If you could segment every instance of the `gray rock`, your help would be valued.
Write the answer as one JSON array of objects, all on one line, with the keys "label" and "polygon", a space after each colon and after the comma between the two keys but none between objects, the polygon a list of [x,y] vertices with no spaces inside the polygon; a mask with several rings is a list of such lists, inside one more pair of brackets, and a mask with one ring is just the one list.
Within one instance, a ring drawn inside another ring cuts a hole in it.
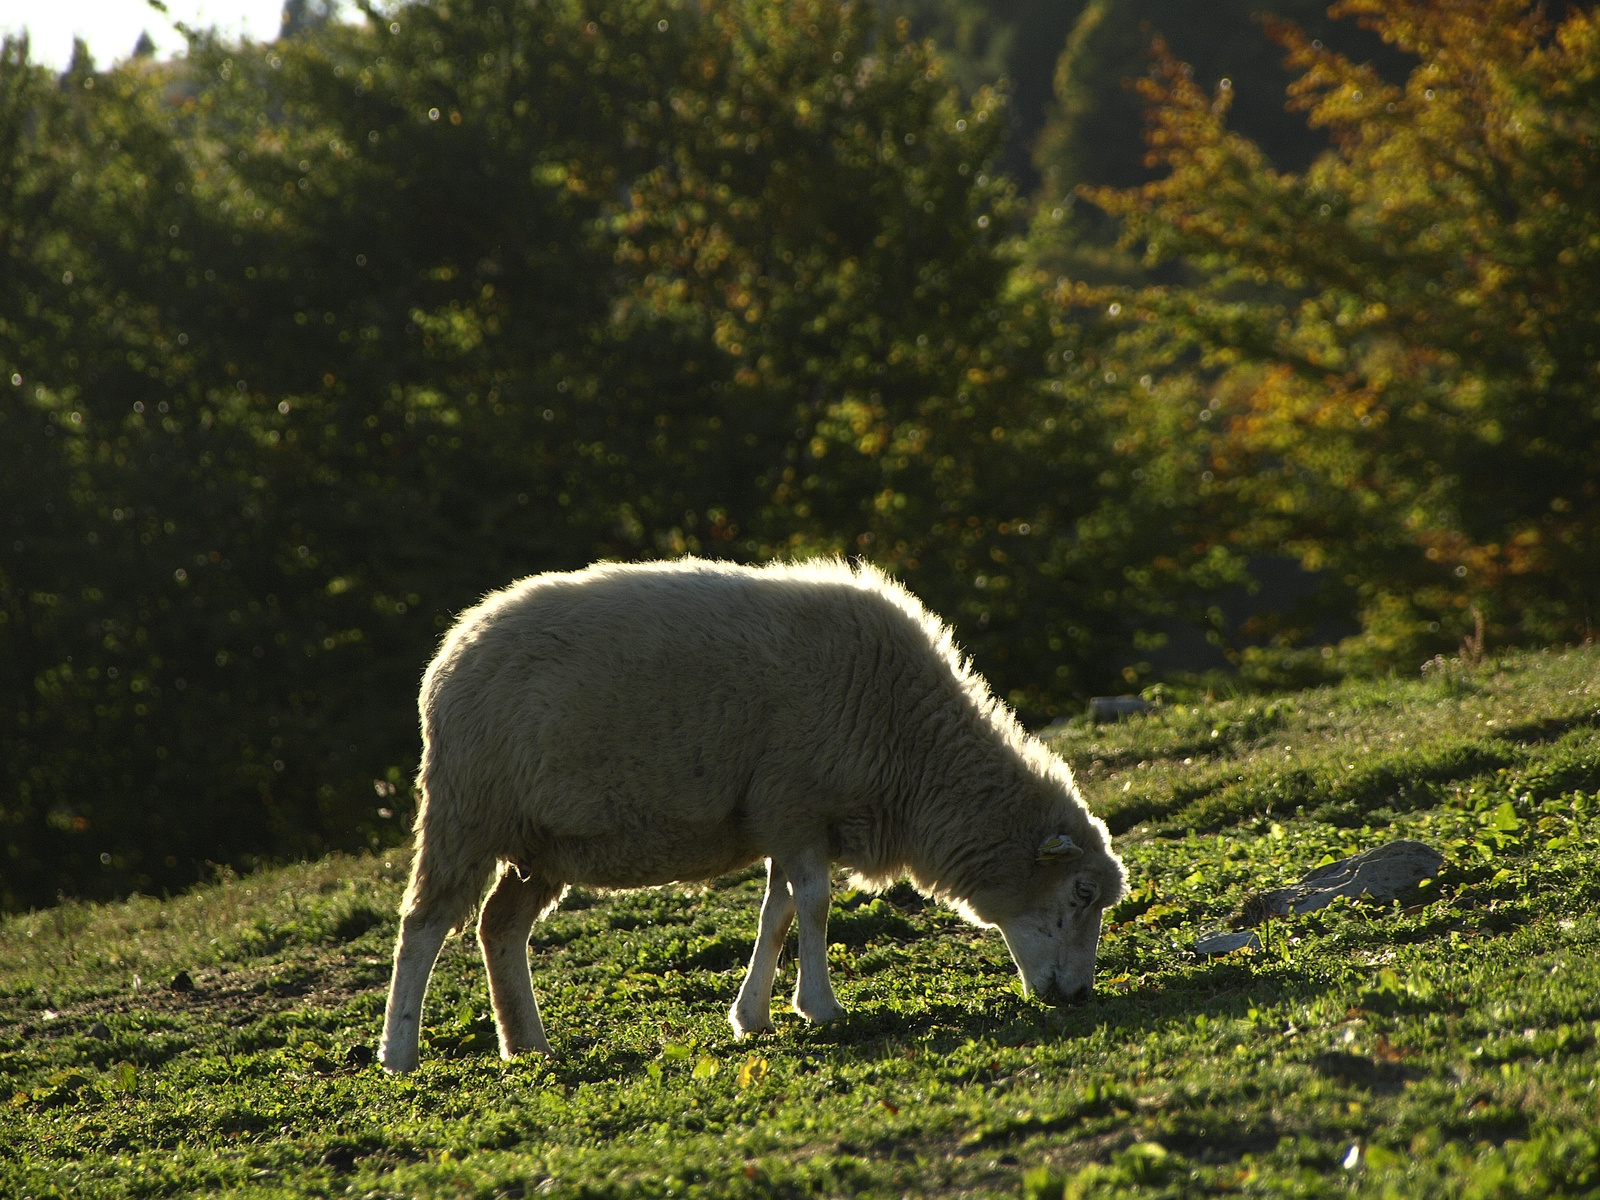
[{"label": "gray rock", "polygon": [[1197,938],[1193,946],[1194,953],[1203,957],[1219,955],[1246,948],[1254,950],[1262,948],[1258,934],[1250,930],[1216,932]]},{"label": "gray rock", "polygon": [[1376,901],[1387,901],[1427,879],[1436,877],[1445,857],[1440,852],[1420,841],[1401,839],[1308,871],[1298,883],[1251,897],[1245,903],[1240,925],[1254,926],[1267,919],[1311,912],[1326,906],[1339,896]]},{"label": "gray rock", "polygon": [[104,1022],[96,1021],[89,1028],[86,1032],[89,1037],[99,1040],[110,1040],[111,1036],[110,1030]]},{"label": "gray rock", "polygon": [[1151,706],[1148,702],[1136,695],[1123,695],[1111,697],[1092,697],[1089,702],[1089,711],[1091,719],[1095,724],[1111,721],[1119,721],[1127,717],[1148,712]]}]

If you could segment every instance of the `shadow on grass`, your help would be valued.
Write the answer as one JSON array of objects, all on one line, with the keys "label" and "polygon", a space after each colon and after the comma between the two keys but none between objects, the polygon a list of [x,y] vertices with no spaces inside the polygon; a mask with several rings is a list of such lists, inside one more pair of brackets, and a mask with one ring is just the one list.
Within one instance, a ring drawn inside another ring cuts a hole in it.
[{"label": "shadow on grass", "polygon": [[1402,1091],[1407,1083],[1424,1077],[1425,1071],[1411,1064],[1395,1061],[1382,1061],[1368,1056],[1339,1051],[1328,1051],[1314,1055],[1306,1061],[1313,1071],[1320,1076],[1379,1095],[1393,1095]]}]

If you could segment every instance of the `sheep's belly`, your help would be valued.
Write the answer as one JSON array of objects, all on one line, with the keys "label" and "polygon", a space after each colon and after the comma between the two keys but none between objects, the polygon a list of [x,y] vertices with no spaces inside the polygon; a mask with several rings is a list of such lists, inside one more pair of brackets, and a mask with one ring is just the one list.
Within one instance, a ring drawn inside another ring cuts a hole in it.
[{"label": "sheep's belly", "polygon": [[610,838],[559,838],[547,848],[550,861],[561,881],[611,889],[656,886],[677,882],[703,881],[748,866],[763,856],[725,826],[717,829],[658,829],[642,837]]}]

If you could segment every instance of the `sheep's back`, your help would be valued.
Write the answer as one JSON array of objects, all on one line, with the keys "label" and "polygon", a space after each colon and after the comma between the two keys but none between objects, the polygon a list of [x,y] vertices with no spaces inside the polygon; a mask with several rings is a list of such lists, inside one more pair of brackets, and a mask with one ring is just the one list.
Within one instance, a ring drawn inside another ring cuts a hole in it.
[{"label": "sheep's back", "polygon": [[882,639],[884,633],[863,627],[884,620],[884,599],[842,567],[842,577],[801,578],[700,564],[698,569],[661,564],[532,577],[488,598],[459,621],[427,676],[422,703],[429,752],[475,789],[518,798],[528,819],[550,834],[583,838],[628,827],[703,829],[720,825],[742,806],[760,802],[763,781],[829,776],[827,755],[846,751],[850,737],[839,721],[870,719],[848,696],[882,655],[877,646],[864,667],[862,637]]}]

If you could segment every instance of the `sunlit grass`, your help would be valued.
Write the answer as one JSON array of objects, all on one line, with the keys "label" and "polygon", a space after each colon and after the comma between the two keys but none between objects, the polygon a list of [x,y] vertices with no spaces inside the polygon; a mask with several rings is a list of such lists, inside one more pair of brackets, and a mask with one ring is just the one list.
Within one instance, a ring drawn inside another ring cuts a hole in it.
[{"label": "sunlit grass", "polygon": [[[533,936],[534,978],[558,1060],[497,1058],[481,968],[470,939],[449,942],[428,999],[422,1069],[398,1080],[372,1066],[405,858],[336,859],[221,881],[180,897],[30,913],[0,925],[0,1064],[11,1101],[0,1114],[0,1195],[144,1196],[228,1192],[262,1196],[1063,1195],[1301,1194],[1572,1195],[1600,1188],[1600,915],[1600,653],[1527,655],[1453,675],[1172,707],[1118,726],[1072,727],[1059,738],[1095,805],[1116,823],[1134,890],[1108,917],[1095,999],[1060,1011],[1023,1000],[1001,941],[900,888],[880,900],[838,889],[829,955],[846,1019],[817,1030],[777,1007],[777,1034],[735,1044],[725,1021],[754,932],[761,880],[751,871],[710,888],[670,888],[608,897],[577,891]],[[1229,921],[1250,894],[1293,881],[1313,864],[1403,836],[1424,839],[1447,855],[1438,878],[1387,905],[1344,905],[1267,925],[1263,950],[1200,960],[1189,950],[1197,933]],[[170,989],[181,970],[195,990]]]}]

